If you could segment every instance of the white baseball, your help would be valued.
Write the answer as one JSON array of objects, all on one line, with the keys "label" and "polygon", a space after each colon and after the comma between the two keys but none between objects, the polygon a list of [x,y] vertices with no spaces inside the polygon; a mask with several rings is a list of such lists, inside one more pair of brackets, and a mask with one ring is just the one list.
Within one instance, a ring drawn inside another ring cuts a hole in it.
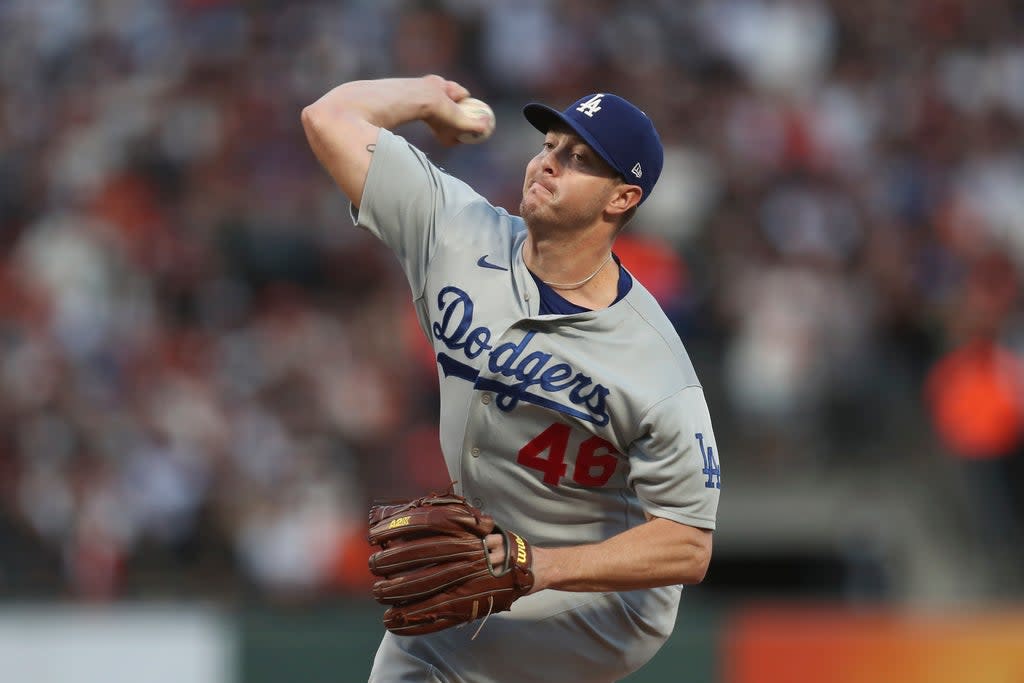
[{"label": "white baseball", "polygon": [[495,116],[491,107],[485,102],[479,99],[471,97],[467,97],[459,101],[458,104],[469,117],[487,119],[487,126],[483,133],[469,132],[461,133],[457,138],[460,143],[471,144],[479,143],[490,137],[494,130],[496,122]]}]

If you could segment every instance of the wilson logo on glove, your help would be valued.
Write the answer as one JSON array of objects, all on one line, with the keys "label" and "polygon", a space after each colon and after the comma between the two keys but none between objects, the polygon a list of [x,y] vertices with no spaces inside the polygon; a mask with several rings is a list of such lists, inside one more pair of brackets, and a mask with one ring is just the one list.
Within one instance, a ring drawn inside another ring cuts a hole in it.
[{"label": "wilson logo on glove", "polygon": [[527,554],[526,542],[519,536],[515,534],[510,534],[515,540],[517,556],[517,561],[521,564],[526,564],[528,555]]}]

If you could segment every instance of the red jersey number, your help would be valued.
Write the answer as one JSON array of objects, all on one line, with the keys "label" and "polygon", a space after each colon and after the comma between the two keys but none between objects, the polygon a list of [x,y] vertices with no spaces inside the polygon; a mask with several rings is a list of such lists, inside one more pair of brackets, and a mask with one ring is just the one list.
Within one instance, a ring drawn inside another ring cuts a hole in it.
[{"label": "red jersey number", "polygon": [[[555,422],[535,437],[519,450],[517,463],[543,473],[543,481],[548,485],[557,486],[569,469],[565,461],[571,430],[570,426]],[[582,442],[577,450],[573,469],[572,480],[582,486],[597,487],[605,485],[612,477],[618,464],[619,453],[609,442],[594,435]]]}]

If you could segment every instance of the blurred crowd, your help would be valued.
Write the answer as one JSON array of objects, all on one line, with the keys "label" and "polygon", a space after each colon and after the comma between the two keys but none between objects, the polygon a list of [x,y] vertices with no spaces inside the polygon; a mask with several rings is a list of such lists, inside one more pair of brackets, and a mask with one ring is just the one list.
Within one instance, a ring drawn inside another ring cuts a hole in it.
[{"label": "blurred crowd", "polygon": [[590,91],[612,91],[638,102],[656,122],[667,150],[660,184],[620,242],[619,255],[658,296],[691,351],[707,391],[727,469],[883,464],[914,449],[963,469],[970,523],[983,538],[1023,547],[1024,321],[1020,292],[1024,260],[1024,4],[1017,0],[646,0],[435,0],[4,0],[0,13],[0,595],[68,596],[100,600],[151,594],[302,596],[363,591],[366,580],[365,508],[370,500],[448,487],[437,443],[436,369],[412,316],[409,290],[391,254],[350,223],[347,204],[306,148],[299,111],[334,85],[351,79],[436,73],[460,81],[497,111],[498,133],[488,144],[445,150],[419,125],[400,131],[498,205],[517,210],[523,167],[540,140],[517,113],[530,100],[562,107]]}]

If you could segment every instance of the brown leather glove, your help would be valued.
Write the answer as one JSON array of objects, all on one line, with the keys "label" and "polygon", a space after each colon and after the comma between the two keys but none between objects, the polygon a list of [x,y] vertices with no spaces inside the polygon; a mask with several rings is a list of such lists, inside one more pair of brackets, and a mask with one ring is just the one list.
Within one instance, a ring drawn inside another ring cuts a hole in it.
[{"label": "brown leather glove", "polygon": [[[473,506],[463,497],[449,493],[434,494],[410,501],[372,506],[369,515],[369,542],[381,549],[371,555],[369,562],[371,572],[381,578],[374,583],[373,594],[377,601],[390,607],[384,615],[385,628],[398,635],[415,635],[434,632],[482,618],[494,612],[508,611],[515,600],[529,592],[533,586],[532,555],[529,544],[517,534],[499,529],[492,518]],[[505,541],[505,562],[496,567],[490,564],[484,539],[490,533],[503,534]]]}]

